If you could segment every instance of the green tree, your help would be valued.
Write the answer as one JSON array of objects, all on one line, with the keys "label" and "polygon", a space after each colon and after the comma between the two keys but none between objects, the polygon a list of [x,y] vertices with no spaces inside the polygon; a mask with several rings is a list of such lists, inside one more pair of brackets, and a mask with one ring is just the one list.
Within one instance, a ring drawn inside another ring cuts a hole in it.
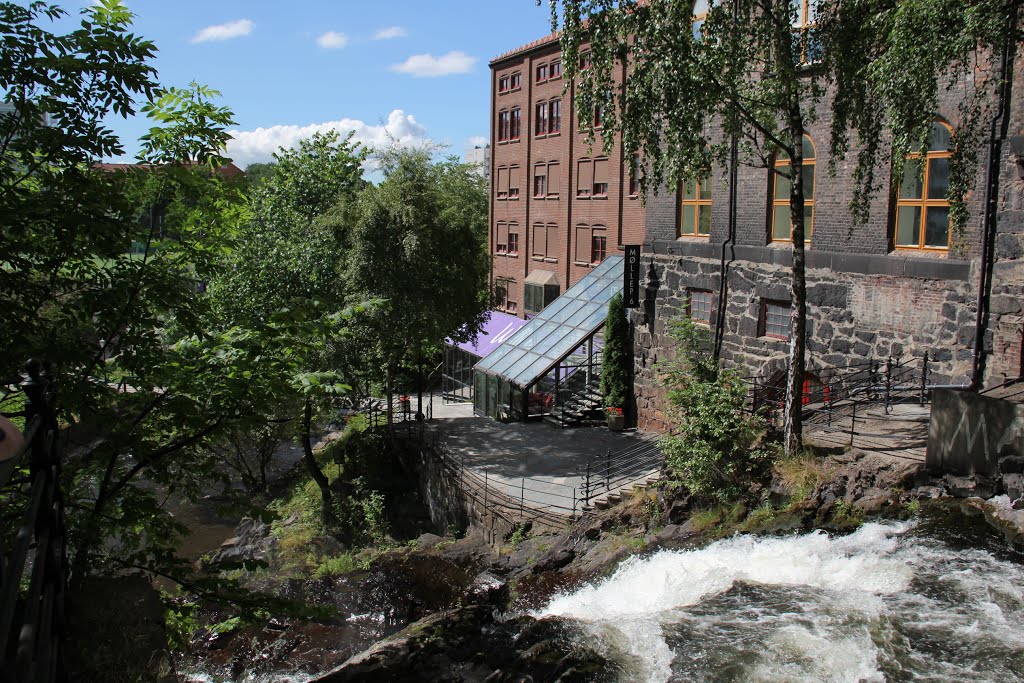
[{"label": "green tree", "polygon": [[[817,118],[826,93],[833,116],[831,146],[833,161],[848,153],[851,131],[859,142],[853,212],[862,219],[878,185],[876,169],[886,164],[900,168],[910,146],[927,140],[943,83],[963,85],[966,94],[955,146],[950,196],[955,223],[961,230],[966,216],[962,206],[976,145],[971,138],[1000,79],[991,63],[981,65],[974,55],[995,54],[1015,35],[1020,4],[1006,0],[983,0],[967,8],[950,0],[859,0],[830,3],[809,1],[816,18],[804,16],[804,3],[781,0],[741,0],[712,4],[703,22],[696,24],[692,5],[671,0],[550,0],[554,27],[561,17],[563,60],[567,75],[579,83],[577,109],[585,112],[600,104],[605,110],[602,138],[606,150],[611,148],[615,133],[621,133],[626,155],[641,151],[647,172],[640,180],[644,191],[708,174],[712,162],[736,164],[740,160],[767,168],[789,187],[792,253],[791,297],[793,308],[785,416],[786,452],[794,453],[801,444],[801,393],[805,364],[806,311],[803,140],[805,124]],[[615,84],[613,65],[627,56],[632,65],[626,84]],[[584,40],[588,43],[593,67],[580,70],[578,57]],[[881,133],[886,126],[893,132],[890,146]],[[774,160],[788,157],[790,164],[776,165]]]},{"label": "green tree", "polygon": [[751,482],[764,472],[771,459],[771,450],[759,443],[766,427],[761,419],[743,412],[747,389],[739,373],[733,369],[720,367],[713,353],[709,331],[686,318],[669,322],[669,335],[675,342],[677,354],[675,359],[660,365],[662,385],[666,387],[670,415],[674,418],[675,428],[658,442],[674,475],[692,493],[722,502],[731,501],[743,494]]},{"label": "green tree", "polygon": [[601,390],[606,407],[625,409],[630,396],[633,356],[632,343],[629,324],[623,302],[622,293],[615,295],[609,302],[604,334],[604,347],[602,361]]},{"label": "green tree", "polygon": [[418,355],[429,345],[439,345],[445,338],[468,339],[478,330],[488,305],[487,196],[484,181],[471,168],[452,159],[434,162],[428,149],[391,149],[379,156],[384,178],[380,185],[366,188],[359,197],[352,248],[348,261],[347,280],[356,299],[380,299],[386,301],[367,321],[383,365],[388,400],[391,405],[395,375],[403,361]]},{"label": "green tree", "polygon": [[[298,412],[290,416],[304,451],[303,462],[321,492],[323,520],[330,525],[335,518],[333,496],[328,479],[313,456],[312,441],[316,415],[340,395],[349,394],[359,382],[365,359],[349,333],[341,334],[339,328],[328,335],[317,319],[345,310],[344,266],[351,240],[351,209],[358,188],[362,186],[361,165],[367,153],[359,144],[332,131],[302,141],[296,150],[278,150],[269,178],[252,192],[249,204],[249,220],[237,231],[234,246],[209,288],[213,312],[209,324],[215,329],[235,325],[258,336],[264,321],[275,317],[292,319],[293,348],[266,391],[275,396],[278,408],[256,413],[246,428],[265,429],[270,419],[284,419],[283,411],[293,408]],[[311,319],[307,321],[295,317],[294,310],[303,310]]]}]

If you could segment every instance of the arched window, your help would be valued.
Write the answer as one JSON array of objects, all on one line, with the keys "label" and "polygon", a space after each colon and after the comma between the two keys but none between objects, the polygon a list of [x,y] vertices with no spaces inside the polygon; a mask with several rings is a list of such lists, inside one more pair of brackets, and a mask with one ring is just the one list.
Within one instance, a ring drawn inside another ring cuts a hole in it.
[{"label": "arched window", "polygon": [[[925,249],[948,250],[950,233],[950,210],[947,195],[949,185],[951,128],[943,122],[935,121],[933,126],[927,150],[919,149],[907,155],[897,195],[895,235],[895,245],[897,249]],[[919,175],[918,163],[923,163],[923,174]],[[923,155],[923,162],[918,161]]]},{"label": "arched window", "polygon": [[[773,182],[772,241],[792,241],[792,223],[790,209],[790,200],[791,182],[789,176],[791,169],[788,155],[780,151],[777,155],[772,174]],[[815,149],[810,137],[804,134],[802,144],[802,172],[804,199],[804,229],[805,243],[809,242],[813,233],[813,216],[815,189]]]}]

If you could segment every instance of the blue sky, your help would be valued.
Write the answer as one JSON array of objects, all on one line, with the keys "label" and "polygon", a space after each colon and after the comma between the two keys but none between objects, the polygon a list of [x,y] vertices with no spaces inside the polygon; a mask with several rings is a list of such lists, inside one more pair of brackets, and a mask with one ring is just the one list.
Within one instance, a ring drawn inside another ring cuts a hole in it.
[{"label": "blue sky", "polygon": [[[236,138],[228,150],[241,166],[268,159],[278,145],[290,146],[316,129],[331,127],[356,131],[356,137],[366,143],[383,142],[385,129],[407,143],[425,139],[450,145],[450,151],[461,156],[466,147],[489,136],[489,59],[550,32],[548,0],[538,6],[534,0],[379,0],[375,2],[348,0],[124,0],[135,15],[135,32],[155,42],[159,50],[155,63],[162,86],[183,86],[194,80],[220,90],[238,122]],[[141,118],[131,121],[113,118],[110,122],[123,141],[130,161],[148,124]],[[63,7],[72,13],[88,3],[63,1]]]}]

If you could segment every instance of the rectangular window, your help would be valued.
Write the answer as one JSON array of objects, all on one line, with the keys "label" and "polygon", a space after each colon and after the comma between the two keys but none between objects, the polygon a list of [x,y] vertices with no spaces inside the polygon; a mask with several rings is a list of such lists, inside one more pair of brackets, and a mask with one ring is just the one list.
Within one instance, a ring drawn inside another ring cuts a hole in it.
[{"label": "rectangular window", "polygon": [[535,128],[535,135],[545,135],[548,131],[548,117],[547,119],[548,108],[547,103],[540,103],[536,105]]},{"label": "rectangular window", "polygon": [[592,233],[591,242],[590,264],[600,264],[607,255],[607,237],[606,230],[600,227],[595,226]]},{"label": "rectangular window", "polygon": [[509,169],[505,167],[499,167],[497,171],[496,196],[498,200],[507,199],[509,190]]},{"label": "rectangular window", "polygon": [[510,89],[514,90],[520,88],[521,84],[521,74],[517,72],[511,75],[510,82]]},{"label": "rectangular window", "polygon": [[536,79],[537,83],[546,81],[548,78],[548,64],[542,64],[536,67]]},{"label": "rectangular window", "polygon": [[518,227],[515,223],[508,226],[507,251],[508,255],[513,256],[517,256],[519,252]]},{"label": "rectangular window", "polygon": [[518,140],[520,136],[521,113],[519,108],[515,108],[510,111],[509,140]]},{"label": "rectangular window", "polygon": [[509,132],[510,116],[508,111],[500,111],[498,118],[498,125],[497,138],[499,142],[507,141],[509,138]]},{"label": "rectangular window", "polygon": [[639,195],[640,191],[640,180],[639,176],[640,166],[640,161],[639,154],[634,154],[631,160],[629,172],[629,196],[634,197]]},{"label": "rectangular window", "polygon": [[531,228],[531,256],[536,259],[544,259],[546,251],[546,230],[544,225],[540,223],[535,223]]},{"label": "rectangular window", "polygon": [[544,198],[547,194],[547,164],[537,164],[535,168],[533,190],[533,196],[537,198]]},{"label": "rectangular window", "polygon": [[601,128],[603,125],[605,113],[605,105],[602,103],[595,105],[593,124],[595,128]]},{"label": "rectangular window", "polygon": [[508,92],[509,88],[509,76],[503,76],[499,78],[499,84],[498,88],[500,93]]},{"label": "rectangular window", "polygon": [[579,225],[576,227],[574,256],[574,261],[579,264],[587,264],[591,262],[591,240],[592,232],[590,227],[586,225]]},{"label": "rectangular window", "polygon": [[557,163],[552,163],[548,165],[547,184],[547,188],[548,196],[558,197],[560,188],[560,165]]},{"label": "rectangular window", "polygon": [[579,68],[582,70],[590,68],[592,65],[592,57],[590,51],[586,51],[579,54]]},{"label": "rectangular window", "polygon": [[495,253],[499,254],[503,254],[507,253],[508,227],[503,221],[496,224],[495,247]]},{"label": "rectangular window", "polygon": [[549,102],[549,133],[556,133],[560,132],[560,99],[554,99]]},{"label": "rectangular window", "polygon": [[578,164],[578,176],[577,197],[583,197],[590,198],[593,187],[594,171],[592,160],[581,160]]},{"label": "rectangular window", "polygon": [[495,278],[494,295],[496,310],[506,310],[506,304],[508,295],[511,289],[511,285],[514,281],[510,278]]},{"label": "rectangular window", "polygon": [[518,166],[511,166],[509,169],[509,180],[508,199],[518,199],[519,195],[520,181],[520,170]]},{"label": "rectangular window", "polygon": [[789,338],[791,323],[791,308],[789,302],[764,300],[762,310],[762,328],[763,336],[785,339]]},{"label": "rectangular window", "polygon": [[546,241],[545,258],[550,261],[557,261],[557,254],[556,252],[559,240],[558,239],[558,228],[556,224],[550,223],[546,225]]},{"label": "rectangular window", "polygon": [[689,316],[693,321],[706,324],[710,324],[711,320],[712,300],[712,292],[705,290],[689,289]]},{"label": "rectangular window", "polygon": [[713,185],[711,175],[695,180],[691,179],[683,183],[682,194],[679,204],[680,215],[679,222],[679,237],[685,237],[693,236],[702,237],[710,236],[711,226],[712,198]]},{"label": "rectangular window", "polygon": [[549,69],[549,77],[552,79],[559,78],[562,74],[562,65],[560,60],[556,60],[551,63]]},{"label": "rectangular window", "polygon": [[608,159],[594,159],[593,182],[593,196],[607,196],[608,192]]}]

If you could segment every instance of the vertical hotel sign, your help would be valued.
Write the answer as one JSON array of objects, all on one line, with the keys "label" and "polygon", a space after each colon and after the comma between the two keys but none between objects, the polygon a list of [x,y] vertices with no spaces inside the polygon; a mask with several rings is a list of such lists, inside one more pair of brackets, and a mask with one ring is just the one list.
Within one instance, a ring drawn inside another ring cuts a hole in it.
[{"label": "vertical hotel sign", "polygon": [[638,308],[640,305],[640,290],[639,286],[640,270],[640,245],[624,245],[625,255],[624,266],[623,297],[625,308]]}]

